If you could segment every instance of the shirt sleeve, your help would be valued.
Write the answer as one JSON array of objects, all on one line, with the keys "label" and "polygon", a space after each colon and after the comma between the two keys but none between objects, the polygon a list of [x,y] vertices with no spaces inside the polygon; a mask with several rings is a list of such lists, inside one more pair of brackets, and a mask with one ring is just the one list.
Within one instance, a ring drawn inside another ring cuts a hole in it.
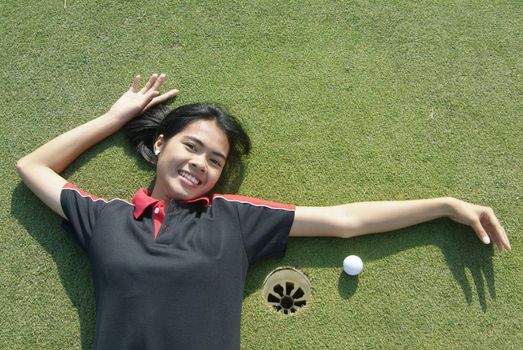
[{"label": "shirt sleeve", "polygon": [[70,183],[66,183],[62,189],[60,199],[62,208],[67,219],[63,223],[63,227],[72,237],[85,251],[89,250],[90,241],[98,216],[107,203],[106,201],[84,191]]},{"label": "shirt sleeve", "polygon": [[228,195],[221,197],[233,203],[236,207],[241,228],[241,232],[249,262],[251,264],[261,259],[284,256],[286,249],[290,230],[294,220],[295,206],[286,204],[276,203],[248,197],[233,195]]}]

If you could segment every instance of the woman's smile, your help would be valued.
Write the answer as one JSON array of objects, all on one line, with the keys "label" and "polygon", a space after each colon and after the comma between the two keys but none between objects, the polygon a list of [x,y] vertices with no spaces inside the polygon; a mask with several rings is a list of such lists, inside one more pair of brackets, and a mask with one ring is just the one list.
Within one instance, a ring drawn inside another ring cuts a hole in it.
[{"label": "woman's smile", "polygon": [[178,173],[182,179],[183,182],[191,186],[197,186],[201,184],[203,182],[195,176],[188,172],[183,170],[179,170]]}]

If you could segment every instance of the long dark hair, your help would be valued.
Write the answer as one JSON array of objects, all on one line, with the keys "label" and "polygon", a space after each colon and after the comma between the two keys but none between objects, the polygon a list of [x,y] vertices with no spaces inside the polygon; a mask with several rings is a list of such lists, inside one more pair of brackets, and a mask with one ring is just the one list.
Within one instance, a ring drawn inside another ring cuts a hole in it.
[{"label": "long dark hair", "polygon": [[149,109],[126,125],[125,132],[130,144],[145,161],[152,166],[156,165],[158,159],[153,150],[153,145],[160,134],[164,134],[164,139],[167,140],[184,129],[193,122],[200,120],[213,120],[225,132],[229,145],[229,154],[218,187],[224,188],[237,187],[237,183],[244,170],[243,157],[248,155],[251,149],[250,138],[238,120],[224,108],[214,103],[194,103],[180,106],[172,110],[168,107],[162,104]]}]

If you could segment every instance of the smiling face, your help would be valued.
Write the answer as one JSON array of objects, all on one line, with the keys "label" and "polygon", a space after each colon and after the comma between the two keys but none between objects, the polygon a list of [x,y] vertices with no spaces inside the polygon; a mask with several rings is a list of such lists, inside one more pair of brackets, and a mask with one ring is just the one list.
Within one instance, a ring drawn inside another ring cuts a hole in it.
[{"label": "smiling face", "polygon": [[227,137],[223,130],[217,126],[215,121],[201,119],[191,123],[181,131],[166,141],[161,134],[154,145],[154,151],[160,151],[158,156],[156,180],[151,196],[155,198],[166,201],[173,200],[188,200],[197,198],[209,192],[217,183],[224,168],[229,151],[229,145]]}]

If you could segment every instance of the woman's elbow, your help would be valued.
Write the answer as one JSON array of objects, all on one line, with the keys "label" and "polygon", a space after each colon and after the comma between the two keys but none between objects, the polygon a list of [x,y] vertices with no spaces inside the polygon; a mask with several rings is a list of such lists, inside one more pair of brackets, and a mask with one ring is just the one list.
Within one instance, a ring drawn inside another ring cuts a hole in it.
[{"label": "woman's elbow", "polygon": [[18,160],[15,165],[17,173],[22,177],[23,177],[23,175],[26,171],[27,165],[28,163],[26,157],[23,157]]},{"label": "woman's elbow", "polygon": [[38,172],[38,168],[35,163],[31,161],[31,159],[26,156],[22,158],[21,158],[16,162],[15,167],[17,172],[22,180],[22,181],[26,182],[27,179],[34,176],[39,173]]}]

